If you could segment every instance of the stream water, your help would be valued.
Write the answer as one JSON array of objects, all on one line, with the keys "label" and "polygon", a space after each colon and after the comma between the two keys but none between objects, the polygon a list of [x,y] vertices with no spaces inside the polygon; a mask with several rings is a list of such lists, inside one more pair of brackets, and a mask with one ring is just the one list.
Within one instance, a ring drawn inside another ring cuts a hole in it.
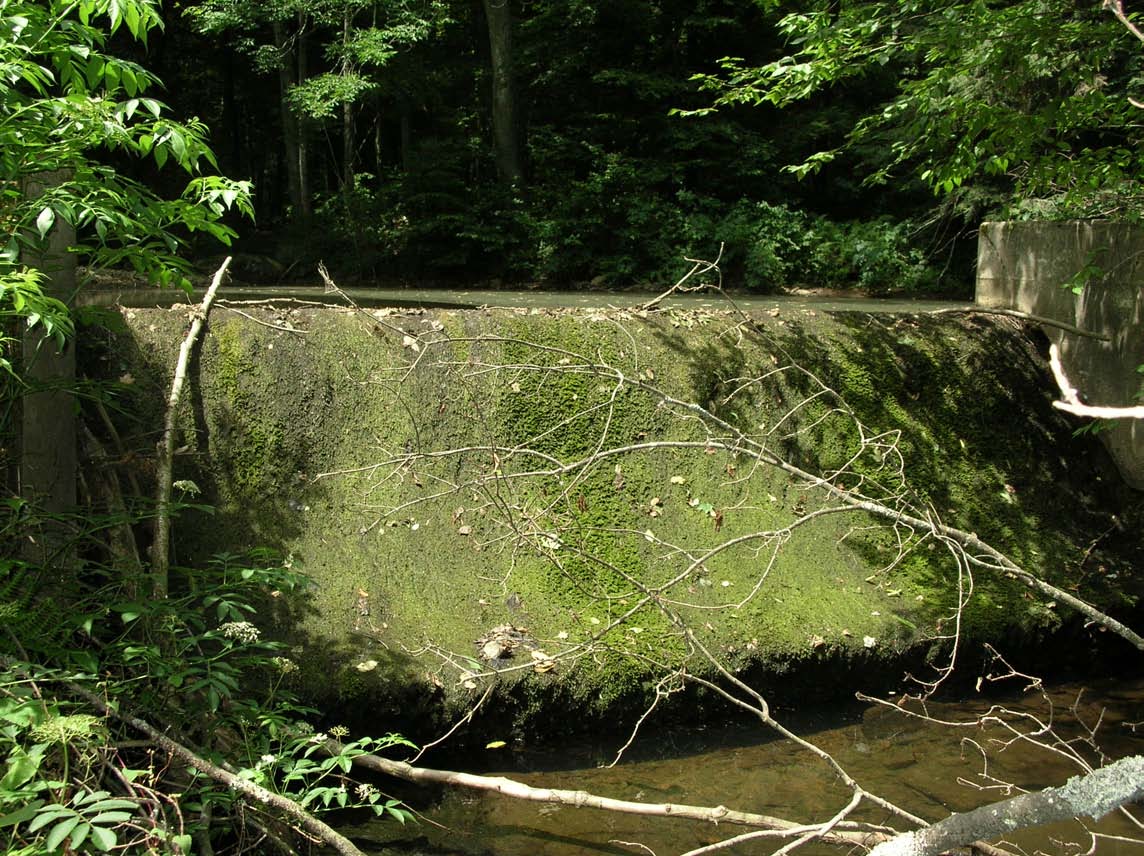
[{"label": "stream water", "polygon": [[[786,740],[775,739],[761,726],[711,724],[705,727],[665,731],[647,723],[616,766],[608,766],[627,737],[591,740],[547,749],[513,751],[512,746],[488,751],[490,775],[507,775],[538,787],[577,789],[620,799],[726,807],[798,820],[825,820],[846,804],[850,793],[821,762]],[[862,786],[931,821],[1015,794],[1001,782],[1032,790],[1060,784],[1079,771],[1071,761],[997,726],[948,726],[909,718],[890,706],[852,704],[779,718],[832,754]],[[420,806],[426,819],[404,827],[386,819],[348,832],[375,854],[486,854],[490,856],[574,856],[578,854],[635,854],[671,856],[745,832],[746,828],[675,819],[653,818],[518,800],[482,792],[458,789],[445,791],[431,806]],[[971,723],[992,703],[1048,724],[1092,760],[1097,756],[1080,741],[1095,726],[1097,742],[1109,760],[1144,751],[1144,678],[1055,685],[1047,693],[1052,705],[1037,691],[929,705],[933,718]],[[1144,854],[1144,846],[1114,836],[1144,836],[1126,817],[1115,813],[1097,824],[1064,823],[1018,833],[1009,842],[1029,853],[1080,854],[1095,844],[1086,829],[1106,835],[1095,840],[1096,854]],[[747,843],[725,853],[771,854],[779,843]],[[864,811],[859,819],[882,823],[888,819],[884,811]],[[820,845],[799,850],[804,854],[845,852]],[[1029,718],[1021,726],[1026,733],[1037,728]],[[434,758],[426,756],[419,764],[434,767]]]}]

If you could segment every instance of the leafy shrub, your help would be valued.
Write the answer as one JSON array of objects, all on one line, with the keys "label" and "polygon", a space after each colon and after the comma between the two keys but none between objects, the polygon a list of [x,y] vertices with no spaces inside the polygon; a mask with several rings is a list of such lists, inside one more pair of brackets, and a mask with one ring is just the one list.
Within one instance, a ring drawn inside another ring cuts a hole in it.
[{"label": "leafy shrub", "polygon": [[938,275],[921,249],[910,242],[914,228],[911,223],[882,219],[839,224],[817,217],[806,234],[806,284],[842,288],[853,286],[875,293],[915,291],[934,286]]},{"label": "leafy shrub", "polygon": [[[563,176],[524,192],[493,183],[473,183],[460,166],[467,161],[456,151],[421,151],[414,169],[380,177],[361,175],[352,194],[337,193],[322,200],[316,212],[311,252],[342,274],[379,277],[473,279],[492,276],[562,285],[592,282],[618,288],[641,284],[659,287],[675,281],[687,268],[685,258],[714,259],[723,245],[721,265],[724,286],[768,293],[793,285],[860,288],[874,292],[917,290],[934,280],[923,252],[911,244],[912,225],[887,219],[840,223],[779,204],[744,199],[732,203],[690,191],[673,189],[672,176],[662,162],[616,153],[554,135],[539,134],[532,147],[534,156],[552,173]],[[480,162],[476,152],[469,152],[470,162]]]},{"label": "leafy shrub", "polygon": [[260,603],[280,603],[304,592],[307,579],[286,563],[269,563],[263,554],[217,557],[208,567],[186,575],[188,594],[163,600],[135,601],[119,586],[98,590],[62,609],[33,595],[33,572],[14,560],[0,560],[0,613],[12,632],[0,652],[0,751],[7,769],[0,781],[0,840],[5,852],[41,856],[84,851],[175,855],[190,853],[193,837],[227,833],[219,825],[232,815],[235,794],[206,777],[188,777],[177,765],[157,764],[145,748],[134,752],[118,719],[93,715],[88,692],[125,715],[147,717],[202,754],[219,758],[239,776],[292,799],[312,812],[357,806],[405,822],[409,813],[371,786],[349,778],[353,756],[406,742],[396,735],[345,742],[339,750],[306,722],[315,712],[300,706],[286,687],[295,666],[279,644],[262,639]]}]

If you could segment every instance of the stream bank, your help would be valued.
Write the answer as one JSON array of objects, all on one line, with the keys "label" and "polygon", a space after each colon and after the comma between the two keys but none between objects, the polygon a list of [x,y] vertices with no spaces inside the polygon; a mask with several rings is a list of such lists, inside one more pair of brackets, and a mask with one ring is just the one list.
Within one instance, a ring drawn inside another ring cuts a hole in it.
[{"label": "stream bank", "polygon": [[[692,640],[639,587],[650,585],[728,669],[760,679],[768,690],[848,694],[860,683],[895,681],[905,664],[941,663],[955,606],[969,584],[946,547],[858,512],[834,510],[829,493],[752,458],[729,441],[737,431],[842,489],[933,514],[989,541],[1027,569],[1121,616],[1136,610],[1140,496],[1122,484],[1100,446],[1055,411],[1038,335],[1007,320],[770,308],[744,316],[720,309],[337,309],[278,303],[217,306],[193,368],[191,403],[183,412],[176,479],[193,483],[216,512],[185,511],[175,526],[177,560],[189,563],[262,546],[307,572],[315,583],[304,602],[268,601],[269,629],[290,644],[298,669],[286,677],[304,696],[357,730],[398,730],[423,743],[491,692],[470,736],[570,732],[637,715],[681,667],[704,673]],[[119,380],[120,433],[147,449],[190,309],[122,309],[85,362],[94,374]],[[986,641],[1087,650],[1101,634],[1005,576],[977,570],[960,624],[969,671]],[[668,401],[699,403],[714,422]]]}]

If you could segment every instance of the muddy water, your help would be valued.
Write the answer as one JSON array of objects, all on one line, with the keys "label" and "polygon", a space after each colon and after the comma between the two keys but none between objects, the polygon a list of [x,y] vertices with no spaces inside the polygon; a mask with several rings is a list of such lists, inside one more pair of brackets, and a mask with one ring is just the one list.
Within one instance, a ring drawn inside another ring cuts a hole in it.
[{"label": "muddy water", "polygon": [[[626,738],[569,745],[548,751],[499,749],[489,773],[509,775],[536,786],[576,789],[622,799],[728,807],[804,821],[826,819],[847,803],[849,794],[823,764],[788,742],[773,739],[761,728],[742,725],[722,727],[714,724],[684,731],[658,731],[648,724],[617,765],[606,767]],[[1002,782],[1031,790],[1061,784],[1078,769],[1059,755],[998,727],[950,727],[912,719],[887,706],[856,706],[782,718],[839,760],[863,786],[930,821],[1017,793]],[[448,792],[424,813],[428,820],[404,830],[389,821],[352,831],[356,840],[371,839],[373,853],[448,853],[505,856],[574,856],[578,854],[678,854],[744,832],[745,828],[629,815],[516,800],[460,789]],[[1109,759],[1144,752],[1144,729],[1132,726],[1144,717],[1144,678],[1137,680],[1060,685],[1049,690],[1052,707],[1036,692],[1016,693],[990,700],[1016,712],[1049,724],[1091,758],[1096,756],[1079,742],[1087,727],[1096,727],[1097,740]],[[1010,840],[1028,853],[1069,854],[1086,852],[1094,840],[1079,823],[1069,823],[1023,832]],[[990,705],[980,698],[929,706],[934,718],[970,723]],[[1125,818],[1115,815],[1086,828],[1111,836],[1144,835]],[[1144,854],[1144,846],[1100,837],[1094,851],[1100,854]],[[779,844],[750,843],[722,853],[770,854]],[[862,820],[887,821],[883,811],[865,811]],[[843,852],[813,846],[799,851],[806,854]],[[1021,728],[1030,732],[1037,727],[1029,718]]]}]

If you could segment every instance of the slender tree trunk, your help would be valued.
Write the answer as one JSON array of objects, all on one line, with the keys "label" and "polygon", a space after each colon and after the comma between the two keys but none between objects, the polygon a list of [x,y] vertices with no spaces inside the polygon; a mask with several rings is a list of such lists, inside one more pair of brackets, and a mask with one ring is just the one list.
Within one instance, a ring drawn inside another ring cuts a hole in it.
[{"label": "slender tree trunk", "polygon": [[[298,149],[299,181],[301,197],[300,217],[305,224],[312,219],[312,191],[305,123],[304,119],[296,118],[298,125]],[[307,38],[304,13],[298,11],[297,20],[296,80],[301,83],[308,79]]]},{"label": "slender tree trunk", "polygon": [[[22,335],[22,372],[29,391],[22,397],[19,469],[20,495],[37,509],[49,515],[72,513],[77,505],[77,431],[75,388],[75,351],[73,342],[66,342],[61,349],[54,338],[43,335],[43,327],[28,328],[25,324]],[[75,229],[57,217],[41,254],[26,259],[29,265],[45,274],[44,293],[71,306],[76,289],[76,258],[67,250],[76,240]],[[36,542],[28,544],[28,560],[65,572],[74,564],[68,544],[70,536],[63,522],[49,520]],[[24,180],[23,193],[27,199],[38,199],[55,185],[71,178],[68,172],[39,173]]]},{"label": "slender tree trunk", "polygon": [[280,107],[285,155],[288,193],[294,217],[304,222],[309,222],[311,211],[310,191],[307,170],[307,155],[301,119],[290,107],[288,99],[291,88],[302,80],[305,67],[304,50],[301,32],[297,35],[298,43],[291,50],[285,23],[276,20],[273,24],[274,43],[281,56],[279,65]]},{"label": "slender tree trunk", "polygon": [[223,171],[226,175],[247,177],[253,172],[244,162],[245,149],[236,91],[236,76],[234,54],[226,50],[223,54],[223,124],[229,130],[230,144],[230,165]]},{"label": "slender tree trunk", "polygon": [[[347,100],[342,106],[343,132],[343,169],[342,188],[347,207],[354,188],[355,160],[356,141],[354,123],[354,112],[352,103]],[[352,13],[348,5],[343,13],[343,47],[348,49],[352,26]],[[345,73],[353,70],[348,58],[343,60]]]},{"label": "slender tree trunk", "polygon": [[402,95],[399,100],[400,146],[400,153],[402,169],[405,173],[411,172],[414,164],[412,124],[412,106],[411,99],[406,95]]},{"label": "slender tree trunk", "polygon": [[499,175],[503,181],[513,184],[522,184],[524,177],[520,140],[519,113],[517,105],[513,70],[512,17],[508,0],[482,0],[488,28],[492,74],[492,120],[496,162]]}]

